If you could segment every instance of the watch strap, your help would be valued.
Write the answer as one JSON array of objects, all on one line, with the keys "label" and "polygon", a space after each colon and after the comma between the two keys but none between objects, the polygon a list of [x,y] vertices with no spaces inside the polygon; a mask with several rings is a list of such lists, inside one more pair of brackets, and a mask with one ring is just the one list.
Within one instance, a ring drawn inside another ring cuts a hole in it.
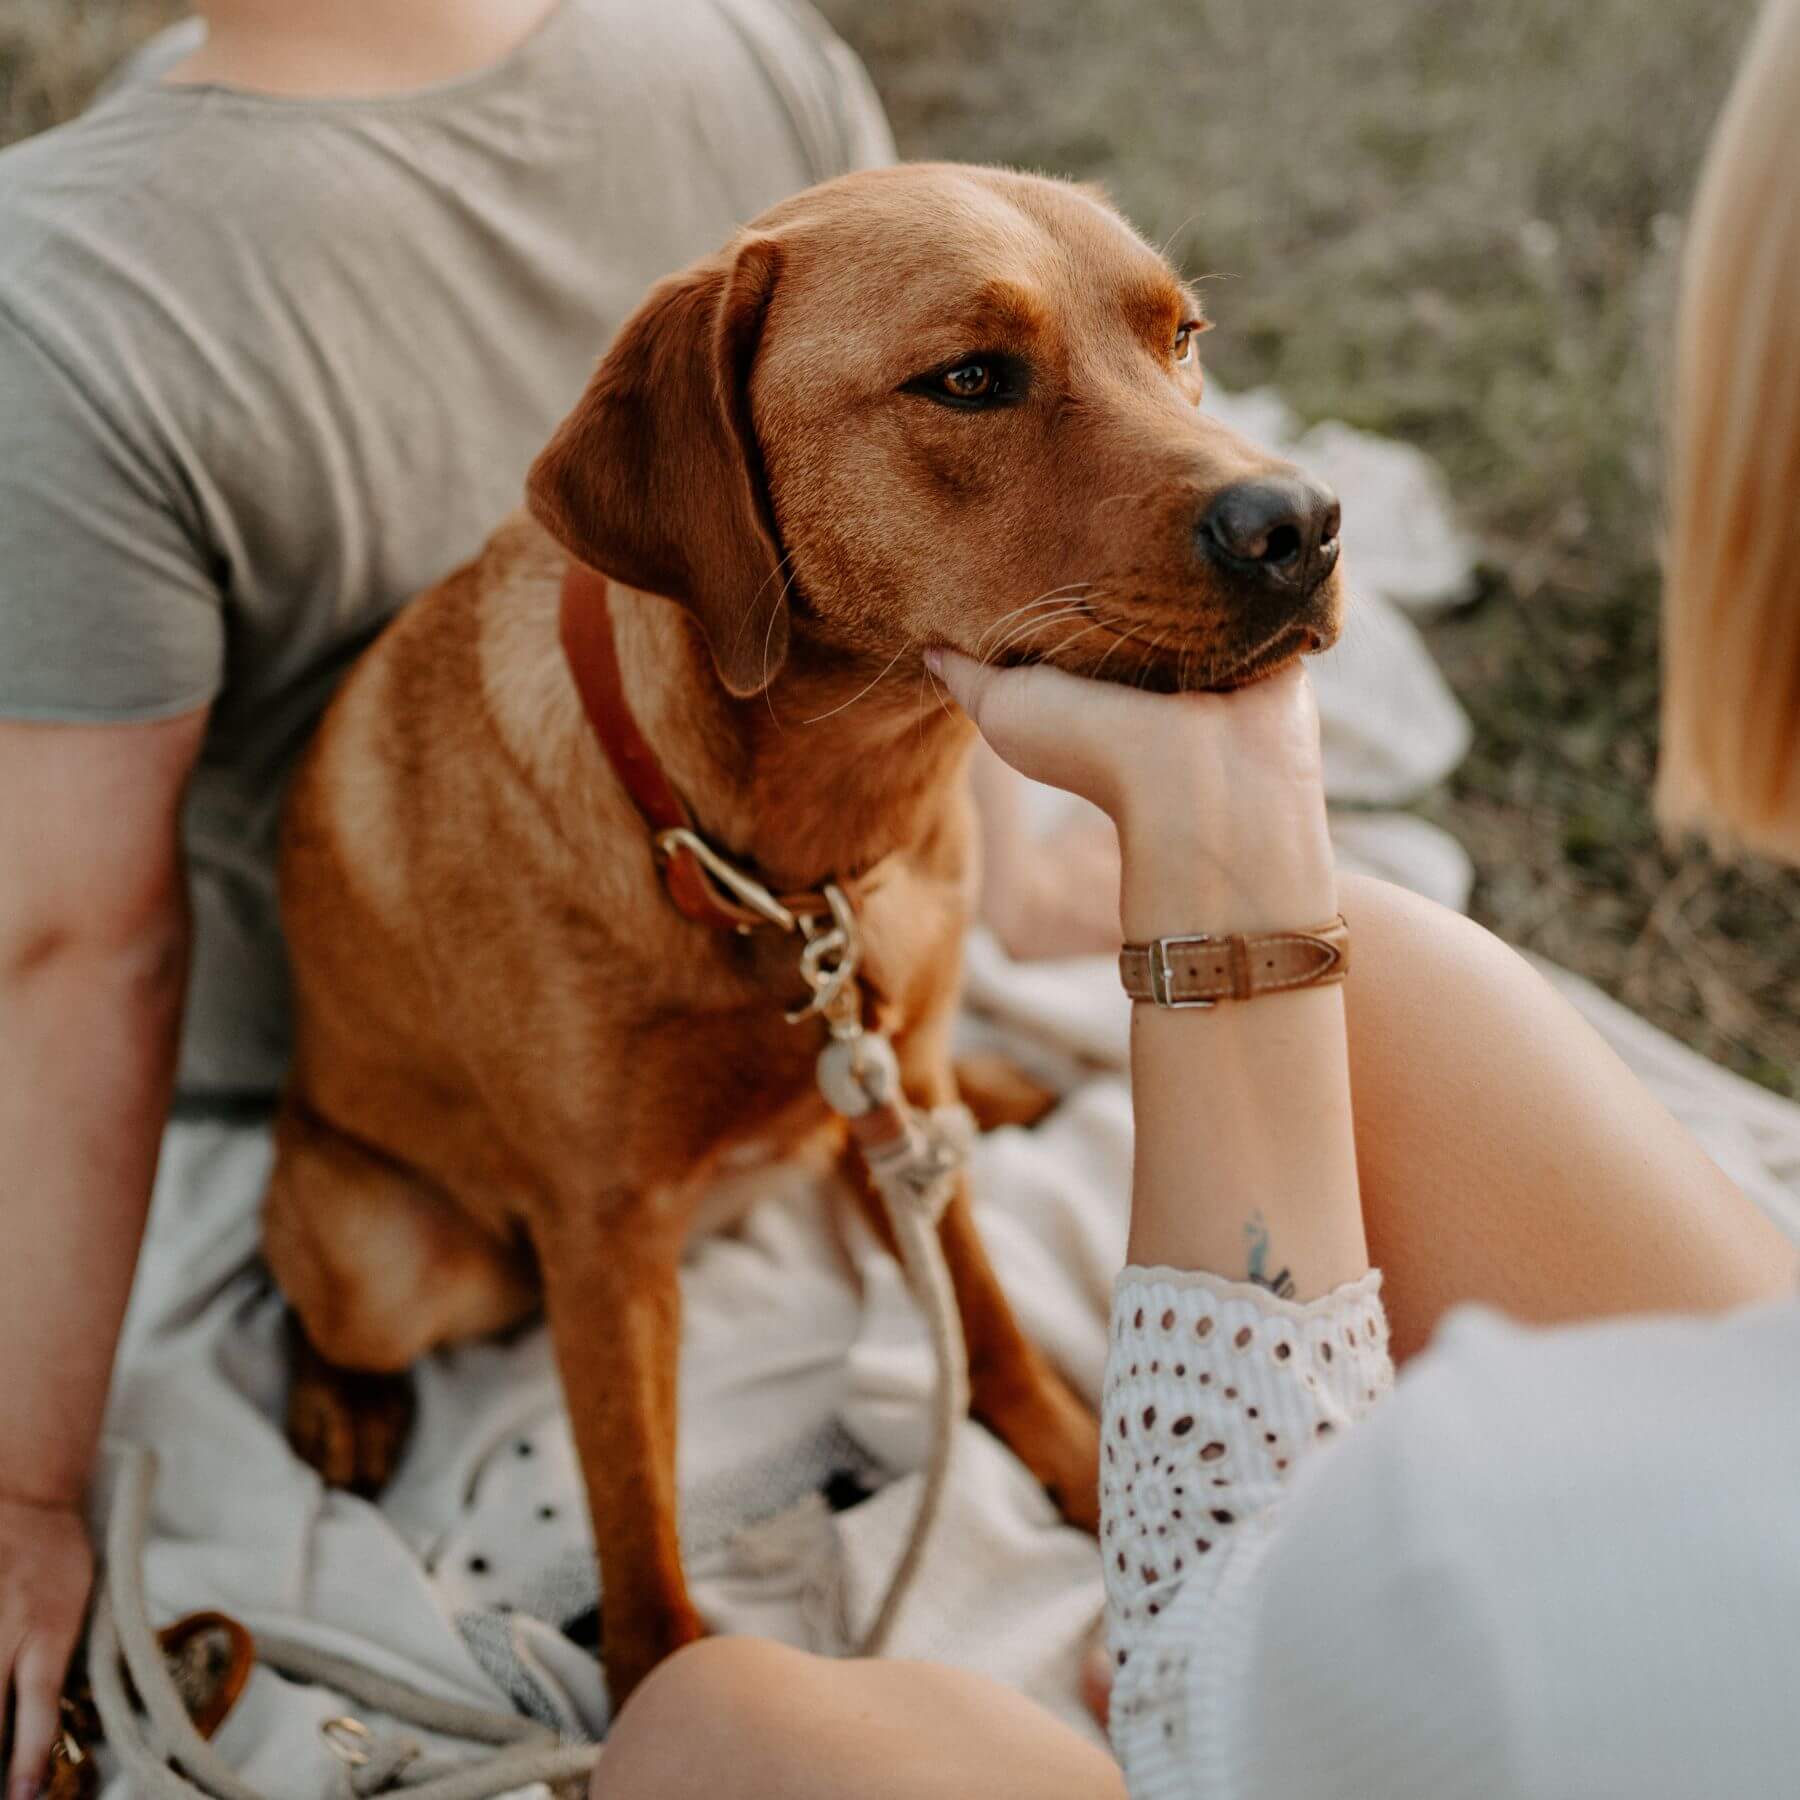
[{"label": "watch strap", "polygon": [[1341,915],[1328,924],[1307,930],[1252,934],[1180,935],[1124,945],[1118,960],[1122,984],[1132,999],[1166,1008],[1206,1008],[1225,1000],[1247,1000],[1263,994],[1342,982],[1348,970],[1348,926]]}]

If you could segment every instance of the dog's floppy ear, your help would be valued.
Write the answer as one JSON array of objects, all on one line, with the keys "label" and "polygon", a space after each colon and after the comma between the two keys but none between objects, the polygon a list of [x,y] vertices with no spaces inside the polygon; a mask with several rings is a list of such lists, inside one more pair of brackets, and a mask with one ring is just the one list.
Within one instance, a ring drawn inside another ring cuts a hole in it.
[{"label": "dog's floppy ear", "polygon": [[575,557],[635,589],[676,599],[698,617],[725,688],[740,697],[761,691],[786,659],[789,635],[786,588],[747,398],[750,372],[780,265],[780,247],[773,237],[751,237],[719,259],[662,282],[624,326],[577,405],[531,468],[527,492],[532,512]]}]

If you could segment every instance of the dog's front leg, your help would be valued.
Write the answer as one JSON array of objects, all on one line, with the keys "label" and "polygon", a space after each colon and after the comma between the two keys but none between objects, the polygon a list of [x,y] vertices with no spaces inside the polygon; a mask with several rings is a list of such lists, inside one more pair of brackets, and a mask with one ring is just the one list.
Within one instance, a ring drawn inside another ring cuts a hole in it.
[{"label": "dog's front leg", "polygon": [[676,1440],[680,1302],[678,1279],[679,1237],[654,1197],[615,1195],[537,1233],[549,1321],[588,1498],[602,1587],[601,1654],[614,1714],[640,1681],[663,1659],[704,1633],[687,1591],[677,1533]]},{"label": "dog's front leg", "polygon": [[1099,1428],[1095,1416],[1019,1325],[989,1260],[975,1222],[968,1179],[962,1175],[941,1222],[940,1236],[956,1294],[968,1349],[972,1415],[997,1435],[1041,1482],[1067,1521],[1098,1534]]}]

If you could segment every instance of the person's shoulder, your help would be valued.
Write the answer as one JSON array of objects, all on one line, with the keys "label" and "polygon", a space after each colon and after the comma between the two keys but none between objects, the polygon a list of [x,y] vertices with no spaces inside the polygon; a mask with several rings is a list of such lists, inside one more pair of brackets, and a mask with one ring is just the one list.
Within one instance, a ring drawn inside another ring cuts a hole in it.
[{"label": "person's shoulder", "polygon": [[[753,95],[772,100],[803,152],[807,175],[814,181],[893,161],[897,152],[880,101],[859,59],[823,16],[804,0],[563,0],[573,26],[599,44],[616,45],[625,33],[635,42],[658,37],[682,43],[690,52],[681,59],[682,80],[716,90],[715,102],[728,110],[756,104]],[[755,75],[745,84],[728,45],[742,51]]]},{"label": "person's shoulder", "polygon": [[123,226],[138,241],[154,241],[158,217],[169,213],[192,214],[201,202],[193,184],[183,179],[198,118],[192,110],[170,105],[152,83],[135,81],[115,87],[80,116],[0,150],[0,282],[12,274],[40,282],[54,280],[60,259],[81,247],[102,255],[101,240]]}]

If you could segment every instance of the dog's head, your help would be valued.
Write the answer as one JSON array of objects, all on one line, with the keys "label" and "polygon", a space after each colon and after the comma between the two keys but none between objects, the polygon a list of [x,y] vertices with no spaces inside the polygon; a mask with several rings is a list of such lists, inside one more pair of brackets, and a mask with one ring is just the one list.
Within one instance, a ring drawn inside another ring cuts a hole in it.
[{"label": "dog's head", "polygon": [[878,663],[940,642],[995,661],[1037,660],[1166,689],[1238,684],[1335,638],[1342,603],[1336,501],[1327,489],[1203,414],[1197,339],[1205,327],[1195,295],[1096,193],[1061,182],[986,169],[916,164],[856,175],[813,189],[769,212],[722,254],[660,284],[622,330],[579,404],[532,469],[529,493],[535,513],[574,555],[631,587],[677,599],[699,618],[725,686],[739,696],[760,691],[798,649]]}]

